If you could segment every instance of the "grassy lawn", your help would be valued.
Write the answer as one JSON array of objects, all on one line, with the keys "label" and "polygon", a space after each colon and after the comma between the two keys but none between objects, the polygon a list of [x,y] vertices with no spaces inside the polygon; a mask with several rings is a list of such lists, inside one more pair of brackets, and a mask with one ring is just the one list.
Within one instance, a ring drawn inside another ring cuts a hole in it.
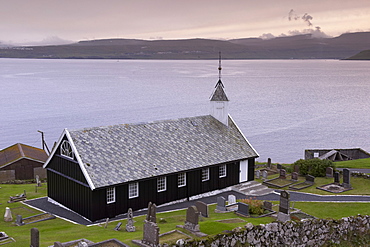
[{"label": "grassy lawn", "polygon": [[370,158],[366,158],[368,159],[360,159],[347,161],[335,162],[336,167],[339,168],[361,168],[370,169]]}]

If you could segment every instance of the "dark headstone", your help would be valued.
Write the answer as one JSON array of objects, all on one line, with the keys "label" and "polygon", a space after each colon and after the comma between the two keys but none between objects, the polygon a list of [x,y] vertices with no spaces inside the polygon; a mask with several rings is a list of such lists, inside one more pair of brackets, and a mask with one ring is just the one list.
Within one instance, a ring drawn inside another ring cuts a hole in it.
[{"label": "dark headstone", "polygon": [[280,169],[280,174],[279,178],[282,179],[286,179],[286,170],[284,169]]},{"label": "dark headstone", "polygon": [[220,196],[218,197],[217,198],[217,203],[216,210],[223,211],[227,211],[226,206],[226,201],[224,197]]},{"label": "dark headstone", "polygon": [[277,169],[280,169],[278,170],[282,169],[282,165],[281,164],[277,164]]},{"label": "dark headstone", "polygon": [[32,228],[31,231],[31,242],[30,247],[37,247],[41,246],[39,244],[39,230],[36,228]]},{"label": "dark headstone", "polygon": [[267,163],[267,168],[271,169],[271,158],[268,158]]},{"label": "dark headstone", "polygon": [[199,213],[196,206],[191,206],[189,207],[188,207],[186,215],[186,221],[194,224],[198,224],[199,222]]},{"label": "dark headstone", "polygon": [[199,213],[196,207],[194,206],[189,206],[186,213],[186,220],[184,225],[184,229],[194,232],[198,232],[199,230]]},{"label": "dark headstone", "polygon": [[279,212],[281,212],[285,214],[289,214],[290,202],[290,194],[286,191],[281,191],[280,196]]},{"label": "dark headstone", "polygon": [[22,216],[21,215],[17,215],[16,220],[16,225],[19,226],[24,225]]},{"label": "dark headstone", "polygon": [[199,212],[203,217],[207,217],[209,216],[208,205],[205,203],[201,201],[196,201],[196,203],[195,204]]},{"label": "dark headstone", "polygon": [[238,209],[237,209],[236,213],[244,216],[249,216],[249,205],[241,202],[238,202],[237,205],[238,205]]},{"label": "dark headstone", "polygon": [[350,170],[345,168],[344,170],[343,168],[343,187],[348,188],[350,188],[351,187],[350,182]]},{"label": "dark headstone", "polygon": [[334,172],[334,182],[335,184],[339,184],[340,183],[340,179],[339,172]]},{"label": "dark headstone", "polygon": [[326,170],[326,177],[330,177],[329,178],[333,177],[333,168],[331,167],[327,167]]},{"label": "dark headstone", "polygon": [[114,229],[115,231],[119,231],[122,224],[123,223],[119,222]]},{"label": "dark headstone", "polygon": [[146,220],[151,222],[156,223],[156,205],[154,203],[150,202],[149,201],[148,207],[148,211],[147,215]]},{"label": "dark headstone", "polygon": [[127,218],[126,231],[129,232],[135,232],[136,229],[134,225],[133,214],[133,212],[131,208],[128,209]]},{"label": "dark headstone", "polygon": [[304,182],[309,183],[313,184],[315,179],[315,177],[311,175],[306,175],[306,181]]},{"label": "dark headstone", "polygon": [[272,210],[272,202],[268,201],[264,201],[263,204],[263,208],[268,210]]},{"label": "dark headstone", "polygon": [[292,172],[291,176],[291,180],[296,181],[298,181],[298,173],[296,172]]}]

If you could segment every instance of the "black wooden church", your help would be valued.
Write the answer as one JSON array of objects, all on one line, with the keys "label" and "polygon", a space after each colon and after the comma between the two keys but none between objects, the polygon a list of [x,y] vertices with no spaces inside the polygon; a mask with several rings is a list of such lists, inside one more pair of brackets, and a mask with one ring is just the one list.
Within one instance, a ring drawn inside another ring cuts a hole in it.
[{"label": "black wooden church", "polygon": [[116,216],[127,212],[128,208],[135,210],[146,208],[149,201],[158,205],[169,202],[186,198],[203,193],[220,189],[254,179],[255,160],[258,155],[228,113],[228,98],[225,93],[223,84],[220,78],[210,99],[211,109],[210,115],[136,124],[128,124],[72,130],[65,129],[44,166],[47,170],[48,184],[48,197],[92,221]]}]

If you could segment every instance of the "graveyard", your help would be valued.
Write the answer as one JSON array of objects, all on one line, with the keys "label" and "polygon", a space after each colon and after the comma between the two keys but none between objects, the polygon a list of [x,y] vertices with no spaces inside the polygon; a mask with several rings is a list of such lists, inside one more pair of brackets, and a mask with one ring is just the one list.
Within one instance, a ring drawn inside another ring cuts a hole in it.
[{"label": "graveyard", "polygon": [[[253,217],[249,215],[244,215],[246,204],[234,198],[225,198],[218,203],[206,205],[208,209],[207,215],[199,214],[200,209],[203,213],[202,206],[195,199],[193,207],[169,212],[156,212],[155,216],[148,216],[146,211],[140,217],[133,212],[133,218],[129,219],[125,218],[117,221],[104,222],[90,226],[79,225],[50,215],[27,206],[24,201],[46,196],[47,184],[43,183],[39,188],[34,184],[0,184],[0,210],[4,216],[7,207],[11,210],[12,216],[11,221],[0,221],[0,240],[5,239],[4,246],[29,246],[31,237],[30,233],[32,228],[38,228],[40,246],[52,246],[57,241],[63,243],[80,239],[85,239],[94,243],[115,239],[129,246],[139,246],[131,241],[143,241],[146,234],[158,232],[158,240],[159,244],[168,243],[174,243],[179,239],[205,239],[222,234],[230,234],[233,229],[244,228],[249,224],[256,225],[274,223],[279,217],[281,222],[285,221],[286,214],[290,213],[293,220],[297,221],[306,215],[320,219],[330,218],[339,220],[343,217],[362,215],[369,215],[369,203],[358,202],[289,202],[288,193],[282,201],[276,200],[271,202],[271,211],[276,212],[275,216],[271,215],[260,217]],[[340,193],[342,195],[370,195],[370,179],[353,176],[350,179],[351,190],[347,190]],[[318,188],[335,182],[333,177],[316,177],[312,185],[298,191],[302,192],[323,195],[333,195],[333,193]],[[279,179],[292,180],[292,173],[286,172],[283,179],[280,173],[270,174],[265,178],[261,176],[255,180],[261,182],[269,180],[273,183]],[[295,184],[304,183],[308,178],[294,175]],[[289,188],[292,184],[277,189],[284,191],[294,191]],[[241,212],[228,211],[238,204]],[[343,184],[343,174],[340,174],[340,184]],[[16,198],[14,202],[8,202],[11,198]],[[151,230],[144,231],[148,226]],[[232,201],[230,205],[228,200]]]}]

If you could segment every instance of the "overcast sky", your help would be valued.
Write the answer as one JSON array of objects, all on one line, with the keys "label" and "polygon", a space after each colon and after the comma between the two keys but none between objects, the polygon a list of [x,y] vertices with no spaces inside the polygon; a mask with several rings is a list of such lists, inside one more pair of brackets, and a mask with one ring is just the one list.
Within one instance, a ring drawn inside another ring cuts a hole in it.
[{"label": "overcast sky", "polygon": [[294,34],[305,32],[312,32],[318,35],[337,36],[346,32],[370,31],[370,0],[310,0],[306,1],[296,0],[0,0],[0,43],[29,44],[33,42],[56,43],[63,40],[74,41],[110,38],[171,39],[203,38],[222,39],[257,37],[269,37]]}]

